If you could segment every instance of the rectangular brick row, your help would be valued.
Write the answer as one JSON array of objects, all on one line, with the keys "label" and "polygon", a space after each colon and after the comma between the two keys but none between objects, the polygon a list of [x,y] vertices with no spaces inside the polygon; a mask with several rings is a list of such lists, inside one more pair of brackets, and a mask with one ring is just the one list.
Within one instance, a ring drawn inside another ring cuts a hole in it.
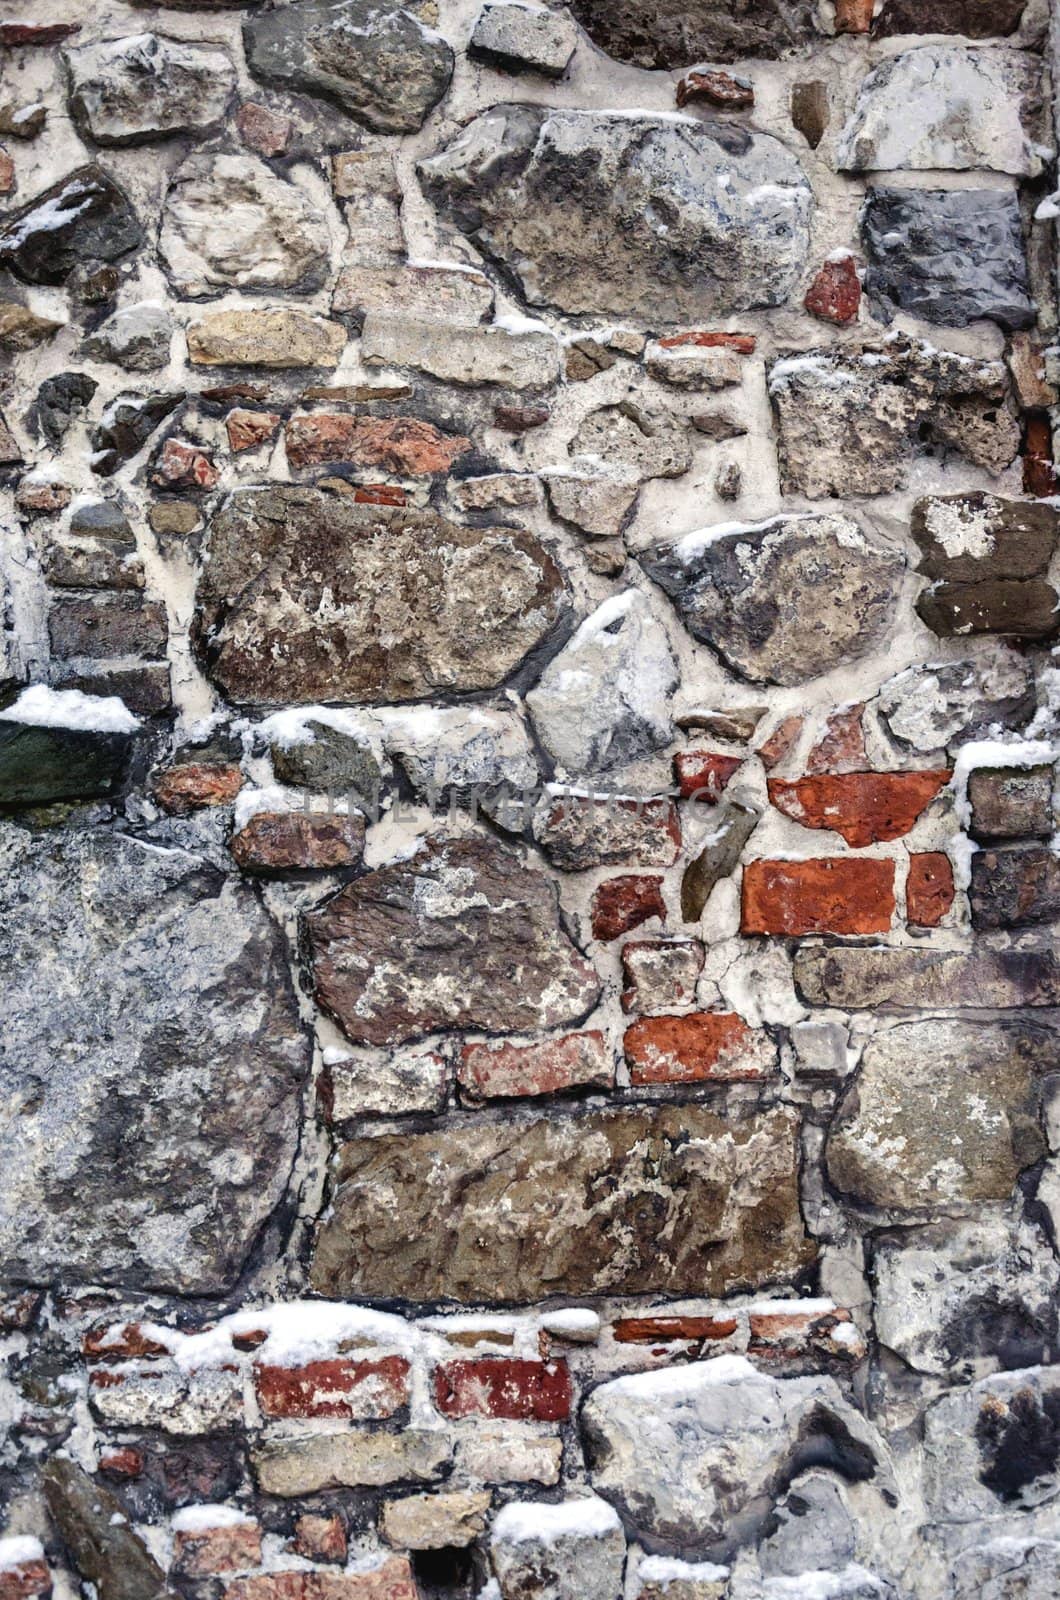
[{"label": "rectangular brick row", "polygon": [[498,1419],[551,1422],[561,1421],[570,1417],[571,1389],[569,1371],[564,1361],[543,1362],[516,1358],[482,1358],[477,1360],[458,1360],[435,1367],[433,1378],[435,1404],[443,1415],[453,1417],[479,1415]]},{"label": "rectangular brick row", "polygon": [[294,1368],[260,1363],[254,1367],[254,1381],[258,1404],[264,1416],[294,1418],[330,1417],[351,1420],[381,1419],[391,1416],[409,1402],[409,1361],[394,1355],[370,1360],[355,1360],[343,1357],[316,1360]]}]

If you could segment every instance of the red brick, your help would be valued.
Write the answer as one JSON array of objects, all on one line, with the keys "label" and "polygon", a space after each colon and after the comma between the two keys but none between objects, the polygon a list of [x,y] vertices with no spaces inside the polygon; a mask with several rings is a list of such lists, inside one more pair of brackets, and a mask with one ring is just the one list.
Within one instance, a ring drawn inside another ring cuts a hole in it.
[{"label": "red brick", "polygon": [[243,1570],[261,1564],[261,1532],[257,1522],[223,1524],[193,1532],[177,1528],[174,1535],[173,1563],[175,1571],[184,1577],[204,1577]]},{"label": "red brick", "polygon": [[841,773],[866,770],[868,766],[861,719],[865,708],[864,702],[838,709],[828,717],[823,734],[811,750],[806,762],[806,774]]},{"label": "red brick", "polygon": [[23,479],[16,491],[15,498],[16,504],[20,509],[34,513],[49,514],[63,510],[72,500],[72,491],[69,486],[57,479],[38,481],[31,479]]},{"label": "red brick", "polygon": [[826,857],[798,861],[759,859],[746,865],[743,872],[741,930],[744,934],[801,935],[814,933],[865,934],[888,932],[894,911],[894,862],[886,859],[839,857]]},{"label": "red brick", "polygon": [[856,1360],[864,1354],[864,1344],[860,1337],[834,1337],[836,1328],[845,1327],[853,1331],[849,1310],[835,1307],[825,1310],[809,1308],[800,1312],[790,1305],[786,1308],[751,1310],[748,1320],[750,1336],[748,1351],[749,1355],[775,1359],[788,1359],[819,1351]]},{"label": "red brick", "polygon": [[568,1369],[564,1361],[544,1362],[511,1358],[483,1358],[476,1360],[458,1360],[436,1367],[434,1373],[434,1398],[439,1411],[449,1417],[480,1415],[498,1419],[552,1422],[565,1420],[571,1413],[571,1387]]},{"label": "red brick", "polygon": [[937,926],[953,905],[955,890],[952,863],[944,852],[925,852],[910,854],[906,891],[907,918],[911,925],[930,928]]},{"label": "red brick", "polygon": [[291,1543],[292,1551],[306,1559],[345,1562],[348,1544],[346,1529],[339,1514],[327,1515],[305,1513],[296,1520],[294,1538]]},{"label": "red brick", "polygon": [[0,1570],[0,1600],[35,1600],[44,1600],[52,1594],[52,1581],[47,1563],[42,1559],[31,1559]]},{"label": "red brick", "polygon": [[378,1568],[356,1573],[333,1573],[306,1571],[278,1572],[238,1578],[226,1585],[225,1600],[419,1600],[417,1587],[407,1557],[393,1556]]},{"label": "red brick", "polygon": [[136,1448],[128,1446],[112,1450],[99,1458],[98,1470],[106,1476],[117,1479],[129,1479],[139,1477],[144,1470],[145,1460],[144,1453]]},{"label": "red brick", "polygon": [[680,79],[676,87],[676,103],[681,108],[691,101],[705,101],[709,104],[724,109],[749,109],[755,105],[754,89],[748,84],[737,80],[729,73],[721,70],[705,71],[692,70]]},{"label": "red brick", "polygon": [[905,836],[951,776],[948,769],[924,772],[820,774],[792,781],[769,779],[768,788],[771,803],[781,812],[807,828],[837,831],[851,847],[857,848]]},{"label": "red brick", "polygon": [[168,1347],[149,1333],[137,1321],[115,1324],[110,1324],[89,1330],[84,1336],[82,1348],[86,1358],[91,1360],[119,1361],[169,1355]]},{"label": "red brick", "polygon": [[776,1046],[766,1033],[753,1031],[736,1013],[704,1012],[683,1015],[670,1015],[639,1019],[625,1031],[624,1047],[633,1085],[678,1082],[755,1080],[776,1070]]},{"label": "red brick", "polygon": [[733,775],[743,763],[743,758],[701,749],[679,751],[674,758],[674,771],[681,798],[698,800],[714,805]]},{"label": "red brick", "polygon": [[791,753],[799,739],[803,726],[804,720],[801,716],[793,715],[783,720],[757,748],[757,753],[767,771],[772,770],[783,762]]},{"label": "red brick", "polygon": [[235,453],[256,447],[264,443],[274,435],[281,419],[277,413],[254,411],[236,407],[228,413],[225,422],[230,449]]},{"label": "red brick", "polygon": [[152,786],[153,797],[168,814],[183,816],[200,809],[224,805],[233,801],[243,786],[244,779],[239,767],[233,764],[192,763],[168,769],[159,774]]},{"label": "red brick", "polygon": [[1023,452],[1023,490],[1025,494],[1037,497],[1050,497],[1057,493],[1058,481],[1053,458],[1052,430],[1048,414],[1031,414],[1025,418]]},{"label": "red brick", "polygon": [[207,489],[214,487],[219,479],[219,472],[207,453],[189,442],[177,439],[167,439],[164,444],[152,475],[153,481],[159,485]]},{"label": "red brick", "polygon": [[274,157],[284,154],[294,127],[290,118],[257,103],[247,102],[240,107],[236,117],[236,125],[242,142],[249,148],[266,157]]},{"label": "red brick", "polygon": [[874,0],[835,0],[835,30],[837,34],[847,33],[862,34],[869,32],[872,20]]},{"label": "red brick", "polygon": [[294,811],[290,812],[261,812],[250,818],[245,826],[231,838],[229,847],[235,861],[245,871],[265,874],[298,870],[321,870],[353,865],[359,861],[363,852],[365,833],[364,819],[357,813],[346,815]]},{"label": "red brick", "polygon": [[376,418],[343,414],[320,413],[290,419],[285,429],[288,464],[298,468],[343,461],[357,467],[376,468],[413,476],[429,475],[449,471],[454,461],[471,447],[469,438],[445,434],[431,424],[412,417]]},{"label": "red brick", "polygon": [[730,349],[740,354],[753,354],[756,347],[756,337],[749,334],[702,330],[693,330],[661,338],[658,342],[662,348],[674,348],[690,345],[709,348],[721,347]]},{"label": "red brick", "polygon": [[612,1330],[615,1341],[621,1343],[667,1343],[681,1340],[702,1341],[717,1341],[727,1339],[736,1333],[738,1325],[736,1318],[679,1315],[650,1317],[624,1318],[615,1323]]},{"label": "red brick", "polygon": [[502,1041],[464,1045],[457,1071],[457,1080],[464,1091],[473,1098],[500,1098],[544,1095],[584,1087],[611,1087],[614,1077],[614,1064],[603,1034],[598,1031],[585,1031],[523,1045]]},{"label": "red brick", "polygon": [[297,1367],[260,1364],[254,1367],[255,1389],[259,1406],[264,1417],[305,1418],[330,1417],[356,1421],[389,1417],[409,1403],[409,1362],[400,1356],[363,1360],[340,1357],[316,1360]]},{"label": "red brick", "polygon": [[858,316],[862,291],[856,264],[853,257],[847,256],[839,260],[825,262],[817,272],[804,298],[805,308],[818,319],[839,325],[849,324]]},{"label": "red brick", "polygon": [[666,910],[662,895],[662,876],[649,874],[628,874],[615,877],[600,884],[594,893],[591,911],[592,934],[594,939],[610,941],[636,928],[652,917],[665,921]]},{"label": "red brick", "polygon": [[21,20],[17,21],[0,21],[0,49],[21,46],[42,46],[59,43],[80,31],[81,24],[76,22],[36,22]]},{"label": "red brick", "polygon": [[405,490],[395,485],[360,485],[355,488],[353,498],[355,503],[402,507],[407,504],[408,496]]}]

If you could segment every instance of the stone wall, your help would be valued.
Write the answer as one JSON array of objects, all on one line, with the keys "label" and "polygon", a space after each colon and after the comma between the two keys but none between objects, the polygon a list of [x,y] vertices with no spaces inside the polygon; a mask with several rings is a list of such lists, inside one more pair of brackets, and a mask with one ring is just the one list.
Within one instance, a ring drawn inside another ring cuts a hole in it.
[{"label": "stone wall", "polygon": [[569,0],[569,8],[490,0],[292,0],[286,4],[48,0],[0,25],[0,960],[1,1600],[974,1600],[1052,1600],[1060,1591],[1060,1129],[1054,764],[1060,696],[1056,481],[1055,127],[1045,0]]}]

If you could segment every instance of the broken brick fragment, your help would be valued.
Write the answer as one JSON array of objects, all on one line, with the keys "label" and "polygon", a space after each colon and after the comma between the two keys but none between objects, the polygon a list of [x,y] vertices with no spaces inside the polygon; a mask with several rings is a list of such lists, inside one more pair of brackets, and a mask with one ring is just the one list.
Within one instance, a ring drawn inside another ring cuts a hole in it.
[{"label": "broken brick fragment", "polygon": [[722,331],[700,330],[692,330],[658,339],[659,346],[664,349],[678,348],[690,345],[705,348],[726,348],[740,354],[753,354],[757,343],[755,335]]},{"label": "broken brick fragment", "polygon": [[503,1040],[471,1043],[463,1048],[457,1070],[457,1080],[464,1093],[475,1099],[530,1097],[588,1087],[607,1088],[614,1082],[614,1064],[603,1033],[591,1030],[523,1044]]},{"label": "broken brick fragment", "polygon": [[701,749],[679,751],[674,758],[674,771],[681,798],[697,800],[714,805],[731,778],[743,763],[743,758]]},{"label": "broken brick fragment", "polygon": [[949,769],[917,772],[864,772],[815,774],[792,781],[770,779],[767,786],[771,802],[781,813],[807,828],[832,830],[840,834],[851,848],[861,848],[874,843],[890,841],[905,835],[951,777]]},{"label": "broken brick fragment", "polygon": [[684,1015],[668,1015],[640,1019],[625,1030],[624,1047],[633,1085],[660,1083],[712,1081],[749,1081],[762,1078],[776,1069],[778,1048],[766,1033],[753,1030],[736,1013],[701,1012]]},{"label": "broken brick fragment", "polygon": [[911,853],[906,888],[907,920],[914,926],[929,928],[937,926],[953,905],[955,890],[952,862],[944,852]]},{"label": "broken brick fragment", "polygon": [[662,877],[654,874],[623,874],[600,884],[594,892],[591,911],[592,935],[594,939],[609,942],[634,929],[654,916],[665,922],[666,908],[662,896]]},{"label": "broken brick fragment", "polygon": [[854,258],[847,254],[828,260],[819,269],[805,295],[804,302],[806,310],[819,319],[838,325],[848,324],[857,317],[862,295],[861,283]]},{"label": "broken brick fragment", "polygon": [[802,935],[821,933],[856,935],[889,932],[895,908],[893,860],[861,857],[826,857],[795,861],[763,858],[747,863],[743,872],[741,933],[773,935]]},{"label": "broken brick fragment", "polygon": [[295,1367],[261,1363],[254,1366],[255,1392],[263,1416],[271,1418],[341,1418],[347,1420],[375,1420],[389,1417],[409,1403],[409,1362],[402,1357],[394,1355],[361,1361],[346,1357],[318,1359]]},{"label": "broken brick fragment", "polygon": [[727,72],[720,70],[705,71],[692,70],[679,80],[676,87],[676,102],[679,108],[691,102],[703,101],[719,109],[740,110],[752,108],[756,101],[753,87],[747,80],[737,78]]},{"label": "broken brick fragment", "polygon": [[152,786],[152,793],[158,804],[170,815],[185,816],[197,810],[230,804],[242,788],[244,779],[240,768],[235,764],[190,763],[166,769],[156,777]]}]

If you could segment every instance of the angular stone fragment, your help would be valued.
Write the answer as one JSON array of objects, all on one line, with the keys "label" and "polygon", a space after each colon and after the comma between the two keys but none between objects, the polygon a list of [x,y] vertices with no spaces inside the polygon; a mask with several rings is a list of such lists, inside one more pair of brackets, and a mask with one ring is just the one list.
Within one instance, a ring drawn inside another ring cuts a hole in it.
[{"label": "angular stone fragment", "polygon": [[468,48],[468,56],[495,68],[517,73],[529,71],[551,78],[563,77],[578,41],[578,32],[566,10],[556,11],[507,0],[491,0],[483,8],[475,24]]},{"label": "angular stone fragment", "polygon": [[173,322],[167,310],[159,303],[146,302],[117,311],[86,340],[83,347],[84,353],[113,362],[130,371],[151,371],[168,365]]},{"label": "angular stone fragment", "polygon": [[1041,155],[1033,148],[1034,120],[1041,107],[1040,63],[1028,53],[1002,48],[969,50],[959,45],[924,45],[887,58],[864,78],[856,105],[838,141],[836,154],[839,171],[908,170],[983,170],[1033,177],[1041,170]]},{"label": "angular stone fragment", "polygon": [[139,656],[146,660],[165,660],[168,637],[166,609],[160,602],[145,601],[140,594],[123,594],[102,594],[78,599],[66,598],[53,608],[49,617],[49,637],[54,655],[63,660],[79,657],[102,659],[126,655]]},{"label": "angular stone fragment", "polygon": [[278,413],[252,411],[235,407],[225,418],[225,427],[230,449],[235,453],[258,448],[272,440],[278,430],[281,420]]},{"label": "angular stone fragment", "polygon": [[457,1080],[465,1096],[471,1100],[534,1096],[587,1088],[610,1088],[614,1080],[614,1061],[603,1034],[597,1031],[586,1031],[525,1044],[497,1041],[475,1043],[464,1046],[457,1068]]},{"label": "angular stone fragment", "polygon": [[230,840],[232,857],[243,871],[263,875],[281,874],[289,871],[330,870],[357,865],[364,850],[365,819],[358,814],[349,815],[286,811],[257,813]]},{"label": "angular stone fragment", "polygon": [[745,847],[761,817],[760,808],[745,801],[725,800],[719,805],[713,818],[709,841],[685,869],[681,886],[681,912],[684,923],[695,923],[700,920],[715,885],[734,871]]},{"label": "angular stone fragment", "polygon": [[980,929],[1031,926],[1060,918],[1060,855],[1047,845],[1027,848],[981,850],[972,858],[970,900],[973,927]]},{"label": "angular stone fragment", "polygon": [[19,1148],[0,1160],[0,1246],[6,1271],[20,1281],[84,1281],[215,1295],[230,1287],[286,1185],[298,1135],[298,1089],[308,1054],[289,980],[286,943],[251,891],[223,876],[197,856],[106,830],[32,836],[11,825],[3,829],[2,918],[6,996],[6,1094],[21,1111],[7,1135]]},{"label": "angular stone fragment", "polygon": [[291,119],[263,105],[252,102],[244,102],[241,106],[236,117],[236,126],[244,144],[257,153],[266,157],[275,157],[285,154],[293,132],[293,124]]},{"label": "angular stone fragment", "polygon": [[947,326],[964,326],[980,319],[991,319],[1007,330],[1029,327],[1036,318],[1030,294],[1018,198],[1014,192],[999,190],[936,190],[871,188],[862,217],[862,237],[870,260],[864,283],[879,320],[890,321],[899,309]]},{"label": "angular stone fragment", "polygon": [[414,133],[447,91],[453,70],[454,54],[448,42],[394,0],[305,0],[292,13],[282,10],[258,12],[243,23],[243,42],[250,74],[266,84],[331,100],[357,121],[378,133]]},{"label": "angular stone fragment", "polygon": [[517,529],[464,527],[433,514],[362,505],[311,488],[279,487],[233,491],[211,524],[209,559],[200,582],[197,638],[214,680],[236,701],[282,704],[340,701],[366,703],[424,698],[441,690],[462,692],[498,686],[546,636],[563,611],[566,597],[562,574],[537,539]]},{"label": "angular stone fragment", "polygon": [[121,1502],[68,1458],[53,1457],[43,1469],[42,1478],[46,1504],[75,1568],[84,1582],[91,1584],[100,1600],[173,1600],[161,1568],[132,1529]]},{"label": "angular stone fragment", "polygon": [[1020,1172],[1040,1158],[1046,1146],[1039,1122],[1040,1077],[1055,1065],[1057,1036],[1051,1030],[1026,1023],[986,1023],[932,1018],[899,1024],[874,1036],[865,1047],[859,1073],[840,1104],[826,1146],[827,1173],[835,1189],[862,1204],[906,1212],[952,1208],[958,1210],[1008,1198]]},{"label": "angular stone fragment", "polygon": [[1045,1538],[1015,1539],[1003,1537],[965,1550],[954,1561],[951,1578],[953,1600],[1049,1600],[1060,1588],[1060,1542]]},{"label": "angular stone fragment", "polygon": [[1016,31],[1026,5],[1026,0],[933,0],[929,7],[920,0],[884,0],[884,4],[874,23],[873,32],[878,36],[924,33],[953,33],[977,40],[1009,35]]},{"label": "angular stone fragment", "polygon": [[288,463],[296,469],[334,462],[347,462],[356,467],[376,467],[405,476],[420,476],[448,471],[453,462],[468,451],[471,442],[465,437],[444,433],[432,424],[413,417],[380,418],[336,413],[318,413],[291,418],[284,429]]},{"label": "angular stone fragment", "polygon": [[621,1523],[613,1507],[597,1497],[591,1496],[552,1504],[513,1502],[503,1508],[494,1520],[490,1541],[490,1558],[502,1600],[613,1600],[621,1591],[626,1545]]},{"label": "angular stone fragment", "polygon": [[192,1510],[189,1528],[182,1527],[180,1512],[174,1519],[173,1565],[176,1572],[183,1577],[207,1577],[257,1566],[262,1556],[260,1526],[251,1518],[236,1513],[236,1520],[230,1520],[228,1507],[218,1508],[216,1526],[205,1526],[198,1521],[202,1513],[196,1508]]},{"label": "angular stone fragment", "polygon": [[82,166],[5,218],[0,226],[0,266],[7,266],[24,281],[35,284],[61,285],[82,262],[114,262],[141,244],[145,234],[125,193],[100,167],[92,164]]},{"label": "angular stone fragment", "polygon": [[593,938],[608,942],[634,929],[653,917],[665,922],[666,910],[661,891],[662,877],[651,874],[627,874],[607,880],[595,889],[591,910]]},{"label": "angular stone fragment", "polygon": [[928,772],[819,774],[792,781],[769,779],[768,784],[769,799],[778,810],[806,828],[831,830],[840,834],[852,849],[895,839],[906,835],[952,775],[948,770]]},{"label": "angular stone fragment", "polygon": [[562,1453],[561,1438],[543,1436],[518,1423],[478,1422],[473,1432],[462,1434],[457,1446],[458,1463],[471,1479],[488,1483],[534,1483],[552,1485],[559,1481]]},{"label": "angular stone fragment", "polygon": [[733,62],[748,57],[775,59],[811,42],[814,36],[814,10],[808,0],[756,0],[736,8],[723,8],[697,0],[678,0],[662,9],[646,0],[572,0],[571,11],[596,44],[614,58],[638,67],[670,70],[702,61]]},{"label": "angular stone fragment", "polygon": [[959,1007],[1013,1008],[1060,1005],[1060,957],[1048,949],[984,950],[903,948],[871,946],[805,947],[795,953],[794,973],[798,991],[811,1004],[836,1006],[846,1010],[893,1011]]},{"label": "angular stone fragment", "polygon": [[407,1427],[401,1433],[367,1432],[315,1433],[296,1438],[268,1440],[252,1449],[251,1458],[255,1476],[262,1493],[288,1498],[312,1494],[331,1488],[379,1487],[406,1481],[428,1482],[438,1478],[450,1459],[453,1448],[445,1432]]},{"label": "angular stone fragment", "polygon": [[657,1550],[695,1549],[698,1555],[724,1559],[774,1525],[773,1509],[801,1463],[817,1462],[848,1481],[862,1482],[879,1476],[882,1447],[873,1430],[843,1396],[833,1378],[813,1376],[777,1380],[760,1373],[742,1356],[724,1355],[681,1368],[631,1375],[603,1384],[590,1395],[583,1410],[582,1425],[595,1489],[619,1505],[631,1530]]},{"label": "angular stone fragment", "polygon": [[891,619],[903,563],[896,553],[868,541],[856,522],[842,514],[778,517],[760,525],[692,533],[674,545],[647,552],[642,558],[643,569],[668,592],[692,636],[711,645],[731,668],[754,683],[799,684],[870,651]]},{"label": "angular stone fragment", "polygon": [[361,355],[367,365],[410,366],[443,380],[466,385],[497,384],[514,389],[541,388],[558,381],[561,369],[561,346],[550,330],[511,330],[500,324],[481,327],[468,327],[374,311],[365,316],[361,342]]},{"label": "angular stone fragment", "polygon": [[725,71],[700,69],[689,72],[677,83],[676,96],[677,106],[682,107],[691,102],[704,101],[709,105],[725,110],[741,110],[753,108],[755,101],[754,88],[748,79],[737,78]]},{"label": "angular stone fragment", "polygon": [[[463,1301],[534,1301],[553,1294],[722,1294],[793,1274],[814,1257],[798,1211],[795,1119],[788,1110],[774,1110],[741,1122],[694,1105],[551,1117],[512,1124],[474,1124],[431,1133],[356,1139],[341,1149],[331,1211],[318,1236],[311,1277],[317,1292],[342,1298],[379,1294]],[[614,1250],[615,1229],[621,1229],[623,1249]]]},{"label": "angular stone fragment", "polygon": [[769,370],[769,392],[777,419],[782,492],[817,497],[883,494],[901,486],[911,463],[927,441],[961,452],[969,461],[997,475],[1014,459],[1018,449],[1018,428],[1007,402],[1009,385],[1005,365],[944,352],[903,336],[872,346],[822,349],[779,360]]},{"label": "angular stone fragment", "polygon": [[550,508],[557,517],[573,525],[592,538],[611,538],[620,534],[628,521],[639,491],[638,479],[633,472],[605,468],[601,465],[583,463],[581,469],[576,461],[570,469],[546,471],[543,475]]},{"label": "angular stone fragment", "polygon": [[479,838],[445,843],[431,839],[417,856],[377,870],[354,882],[306,919],[319,1002],[355,1043],[391,1044],[438,1031],[470,1029],[497,1032],[529,1031],[577,1022],[593,1007],[600,989],[595,972],[560,930],[554,886],[497,844]]},{"label": "angular stone fragment", "polygon": [[196,365],[241,365],[270,368],[334,367],[341,358],[347,339],[346,329],[341,325],[294,308],[213,311],[190,325],[187,332],[189,359]]},{"label": "angular stone fragment", "polygon": [[729,1082],[760,1079],[775,1073],[778,1057],[776,1044],[766,1033],[755,1033],[734,1013],[702,1012],[683,1016],[661,1016],[641,1019],[625,1030],[624,1047],[633,1085],[714,1081]]},{"label": "angular stone fragment", "polygon": [[1025,659],[1010,647],[995,641],[986,641],[978,653],[963,659],[908,668],[884,683],[875,702],[881,721],[900,747],[928,753],[964,741],[996,722],[1017,727],[1027,720],[1033,708],[1033,676]]},{"label": "angular stone fragment", "polygon": [[671,347],[664,341],[654,341],[648,345],[644,359],[645,369],[653,379],[674,388],[702,392],[715,392],[741,383],[745,374],[739,355],[726,348],[702,348],[692,342]]},{"label": "angular stone fragment", "polygon": [[564,870],[579,871],[602,866],[672,866],[676,860],[681,846],[681,822],[676,806],[667,797],[627,798],[606,794],[587,794],[559,789],[543,800],[533,820],[534,837],[552,861]]},{"label": "angular stone fragment", "polygon": [[182,393],[157,393],[120,395],[108,404],[91,436],[94,453],[93,470],[102,475],[110,475],[125,460],[135,456],[162,422],[180,405],[184,398]]},{"label": "angular stone fragment", "polygon": [[79,132],[101,146],[136,145],[181,134],[201,135],[222,119],[235,86],[235,72],[230,58],[221,51],[145,32],[64,51],[70,87],[69,107]]},{"label": "angular stone fragment", "polygon": [[31,349],[49,339],[59,331],[63,323],[38,314],[16,301],[4,300],[0,302],[0,350],[17,353]]},{"label": "angular stone fragment", "polygon": [[817,149],[827,129],[830,118],[830,106],[828,85],[820,79],[793,83],[790,98],[790,111],[793,125],[803,136],[811,148]]},{"label": "angular stone fragment", "polygon": [[861,281],[854,258],[847,253],[836,259],[827,260],[817,272],[804,298],[805,308],[819,319],[842,326],[852,322],[857,316],[862,296]]},{"label": "angular stone fragment", "polygon": [[[439,154],[419,164],[429,194],[486,256],[515,276],[525,298],[533,305],[552,304],[571,314],[613,312],[641,315],[652,324],[783,303],[798,277],[807,251],[812,194],[799,162],[774,137],[705,122],[509,105],[495,107],[476,118]],[[580,204],[570,206],[573,185]]]},{"label": "angular stone fragment", "polygon": [[221,474],[211,453],[184,439],[170,438],[164,441],[155,456],[150,480],[165,487],[206,490],[216,486]]},{"label": "angular stone fragment", "polygon": [[910,855],[906,886],[907,919],[911,926],[936,927],[951,909],[956,894],[952,863],[944,852],[917,852]]},{"label": "angular stone fragment", "polygon": [[[925,1497],[928,1514],[940,1524],[968,1524],[1019,1512],[1031,1513],[1055,1499],[1060,1461],[1060,1369],[1054,1366],[1033,1366],[1024,1370],[996,1374],[945,1395],[927,1409],[924,1417]],[[1018,1586],[998,1596],[1010,1600],[1034,1593],[1021,1581],[1029,1574],[1017,1573]],[[1015,1541],[1007,1540],[1007,1553],[1011,1555]]]},{"label": "angular stone fragment", "polygon": [[244,780],[240,768],[235,764],[189,763],[172,767],[161,773],[152,786],[152,793],[156,801],[169,815],[184,816],[197,810],[230,804],[242,788]]},{"label": "angular stone fragment", "polygon": [[916,605],[918,614],[928,627],[940,637],[964,637],[970,634],[992,633],[1018,639],[1045,640],[1053,637],[1060,628],[1060,595],[1052,584],[1039,580],[985,579],[974,583],[934,583],[921,592]]},{"label": "angular stone fragment", "polygon": [[617,473],[628,472],[639,479],[680,477],[692,465],[692,451],[684,422],[672,416],[664,409],[651,409],[626,400],[616,406],[601,407],[585,417],[569,444],[569,453],[574,458],[596,458]]},{"label": "angular stone fragment", "polygon": [[747,863],[743,871],[741,932],[745,934],[804,935],[813,933],[862,934],[889,932],[895,909],[893,861],[882,858],[839,857],[795,861],[760,859]]},{"label": "angular stone fragment", "polygon": [[385,1502],[382,1509],[381,1525],[384,1536],[391,1545],[411,1550],[432,1550],[464,1548],[484,1533],[492,1497],[488,1491],[459,1491],[411,1496]]},{"label": "angular stone fragment", "polygon": [[394,1052],[384,1063],[372,1058],[345,1056],[338,1050],[326,1051],[320,1097],[328,1121],[338,1123],[365,1115],[400,1115],[418,1112],[436,1112],[444,1106],[449,1077],[449,1064],[445,1056],[434,1050],[410,1047]]},{"label": "angular stone fragment", "polygon": [[221,153],[192,153],[176,171],[165,194],[158,249],[178,295],[187,298],[205,298],[229,288],[256,289],[286,289],[319,276],[329,257],[330,239],[324,216],[314,208],[301,189],[277,175],[266,163],[249,154]]},{"label": "angular stone fragment", "polygon": [[1041,576],[1046,572],[1060,536],[1060,517],[1054,507],[1040,502],[1007,500],[980,491],[948,496],[934,496],[918,501],[912,510],[911,533],[922,554],[917,569],[927,577],[957,583],[971,583],[990,578],[1022,579]]}]

